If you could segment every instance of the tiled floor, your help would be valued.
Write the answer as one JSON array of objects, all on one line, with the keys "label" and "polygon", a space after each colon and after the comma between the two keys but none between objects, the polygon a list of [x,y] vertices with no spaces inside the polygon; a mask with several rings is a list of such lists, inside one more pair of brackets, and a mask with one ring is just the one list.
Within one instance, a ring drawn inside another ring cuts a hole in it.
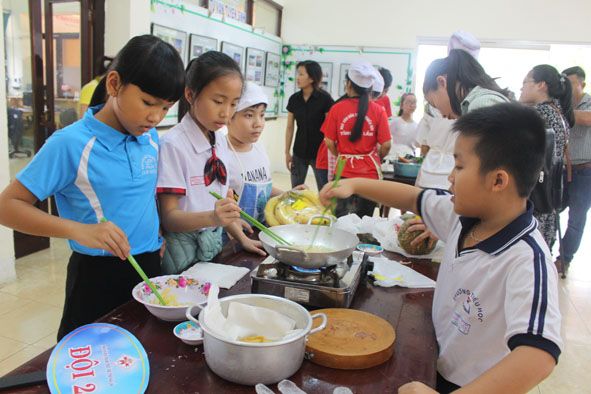
[{"label": "tiled floor", "polygon": [[[18,281],[0,287],[0,377],[45,350],[54,345],[63,302],[66,266],[69,255],[68,247],[64,240],[52,239],[52,248],[18,260],[16,264]],[[571,267],[568,278],[560,281],[560,305],[563,316],[562,334],[565,346],[558,365],[551,376],[530,393],[556,394],[567,393],[591,393],[588,382],[591,362],[591,226],[587,226],[582,245]],[[274,174],[274,185],[284,189],[289,186],[289,177],[284,174]],[[310,176],[306,183],[314,188],[315,183]],[[566,225],[567,215],[562,215],[563,229]]]}]

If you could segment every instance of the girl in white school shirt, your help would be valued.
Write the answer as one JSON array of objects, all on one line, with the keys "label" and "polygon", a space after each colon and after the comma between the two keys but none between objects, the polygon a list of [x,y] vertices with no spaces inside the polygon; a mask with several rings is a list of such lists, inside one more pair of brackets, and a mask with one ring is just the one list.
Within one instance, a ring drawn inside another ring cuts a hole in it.
[{"label": "girl in white school shirt", "polygon": [[[231,119],[242,94],[243,80],[239,67],[233,59],[220,52],[210,51],[191,61],[187,68],[185,94],[179,105],[179,123],[162,137],[161,144],[157,190],[167,246],[162,263],[163,272],[180,272],[196,261],[209,261],[222,250],[222,226],[249,251],[264,255],[260,241],[251,240],[242,232],[238,221],[240,209],[228,186],[227,164],[231,158],[224,134],[219,130]],[[213,191],[226,198],[218,200],[208,192]]]},{"label": "girl in white school shirt", "polygon": [[392,138],[392,145],[398,144],[407,147],[412,151],[415,151],[415,149],[418,145],[416,140],[418,131],[417,124],[412,117],[416,108],[416,96],[410,92],[402,94],[400,101],[400,109],[397,117],[390,121],[389,125]]},{"label": "girl in white school shirt", "polygon": [[[183,64],[178,52],[170,45],[151,35],[133,37],[117,55],[99,85],[106,94],[101,97],[102,105],[89,108],[82,119],[53,134],[31,162],[4,191],[0,197],[0,223],[25,233],[50,237],[67,238],[72,252],[67,268],[65,304],[58,334],[58,341],[79,326],[90,323],[131,299],[131,290],[141,279],[129,263],[122,261],[132,253],[149,278],[160,275],[160,253],[162,239],[159,235],[159,221],[155,197],[158,150],[158,135],[154,127],[163,119],[169,108],[182,96],[184,85]],[[34,204],[53,195],[56,199],[60,217],[41,211]],[[110,221],[101,224],[103,218]]]}]

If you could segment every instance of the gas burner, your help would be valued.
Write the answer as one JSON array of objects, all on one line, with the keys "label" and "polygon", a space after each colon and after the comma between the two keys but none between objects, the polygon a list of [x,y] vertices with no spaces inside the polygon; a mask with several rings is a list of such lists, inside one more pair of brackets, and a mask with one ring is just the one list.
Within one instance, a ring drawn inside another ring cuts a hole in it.
[{"label": "gas burner", "polygon": [[304,267],[291,266],[291,269],[304,274],[313,274],[320,273],[321,271],[320,269],[302,268]]},{"label": "gas burner", "polygon": [[355,252],[352,256],[333,266],[310,269],[288,265],[280,262],[270,256],[251,273],[252,285],[252,292],[281,296],[307,306],[314,307],[349,307],[357,287],[369,268],[369,263],[361,252]]},{"label": "gas burner", "polygon": [[312,269],[293,266],[282,265],[284,269],[282,276],[285,280],[291,281],[312,283],[317,284],[322,284],[327,286],[338,287],[340,279],[335,269],[335,266],[327,267],[323,267],[316,269]]},{"label": "gas burner", "polygon": [[286,270],[285,275],[285,279],[290,280],[298,281],[302,281],[314,283],[322,282],[323,271],[320,269],[311,269],[293,266],[289,266]]}]

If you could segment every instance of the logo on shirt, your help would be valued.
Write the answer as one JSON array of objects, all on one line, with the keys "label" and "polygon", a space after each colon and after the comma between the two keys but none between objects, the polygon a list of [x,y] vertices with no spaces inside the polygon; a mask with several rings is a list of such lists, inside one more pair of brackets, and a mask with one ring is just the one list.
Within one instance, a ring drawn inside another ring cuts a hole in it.
[{"label": "logo on shirt", "polygon": [[151,155],[144,155],[142,159],[141,164],[142,174],[145,175],[152,174],[156,174],[157,172],[157,161],[155,157]]},{"label": "logo on shirt", "polygon": [[204,176],[203,175],[201,176],[194,176],[190,177],[190,185],[193,186],[198,186],[203,185],[205,184],[204,180]]},{"label": "logo on shirt", "polygon": [[[341,135],[346,136],[350,135],[354,126],[354,121],[357,117],[357,113],[351,113],[343,118],[340,125],[339,130]],[[374,136],[375,127],[373,123],[372,119],[366,116],[365,121],[370,130],[363,131],[362,136]],[[348,126],[347,123],[353,119]],[[348,130],[345,129],[348,128]]]},{"label": "logo on shirt", "polygon": [[253,170],[248,170],[246,171],[246,175],[242,174],[246,182],[257,183],[270,180],[266,171],[265,167],[264,166]]},{"label": "logo on shirt", "polygon": [[479,298],[471,290],[467,289],[459,288],[453,297],[456,306],[451,322],[462,334],[466,335],[469,333],[471,326],[475,321],[484,322],[484,313]]}]

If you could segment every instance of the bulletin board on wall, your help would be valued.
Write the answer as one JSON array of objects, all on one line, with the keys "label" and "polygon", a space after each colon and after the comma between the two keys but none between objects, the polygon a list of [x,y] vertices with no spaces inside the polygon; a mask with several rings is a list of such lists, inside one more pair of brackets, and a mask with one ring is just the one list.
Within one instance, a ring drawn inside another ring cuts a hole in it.
[{"label": "bulletin board on wall", "polygon": [[[257,30],[253,31],[252,26],[236,21],[227,19],[220,14],[210,13],[208,9],[196,6],[181,0],[152,0],[151,17],[151,23],[162,31],[167,31],[161,27],[174,29],[173,33],[184,32],[187,38],[184,46],[180,44],[173,46],[182,52],[180,57],[185,61],[185,67],[195,54],[199,54],[211,49],[214,45],[216,50],[230,54],[239,65],[244,76],[247,71],[254,82],[260,84],[268,98],[269,102],[266,113],[267,118],[276,117],[281,110],[279,100],[279,87],[277,83],[269,83],[270,79],[265,79],[266,59],[279,58],[281,53],[282,45],[280,38]],[[170,126],[177,123],[177,104],[168,113],[159,126]],[[250,64],[247,55],[254,56]],[[268,70],[273,73],[277,70]]]},{"label": "bulletin board on wall", "polygon": [[290,96],[297,91],[295,79],[297,62],[308,60],[313,60],[318,62],[323,69],[324,78],[328,77],[331,81],[323,81],[323,88],[327,90],[335,100],[344,94],[344,76],[350,64],[358,58],[362,58],[374,65],[389,69],[393,77],[393,81],[388,94],[394,109],[399,106],[400,98],[403,93],[414,90],[414,73],[416,58],[416,53],[414,49],[355,47],[334,46],[284,45],[282,49],[282,71],[279,94],[280,98],[281,115],[287,116],[286,106]]}]

